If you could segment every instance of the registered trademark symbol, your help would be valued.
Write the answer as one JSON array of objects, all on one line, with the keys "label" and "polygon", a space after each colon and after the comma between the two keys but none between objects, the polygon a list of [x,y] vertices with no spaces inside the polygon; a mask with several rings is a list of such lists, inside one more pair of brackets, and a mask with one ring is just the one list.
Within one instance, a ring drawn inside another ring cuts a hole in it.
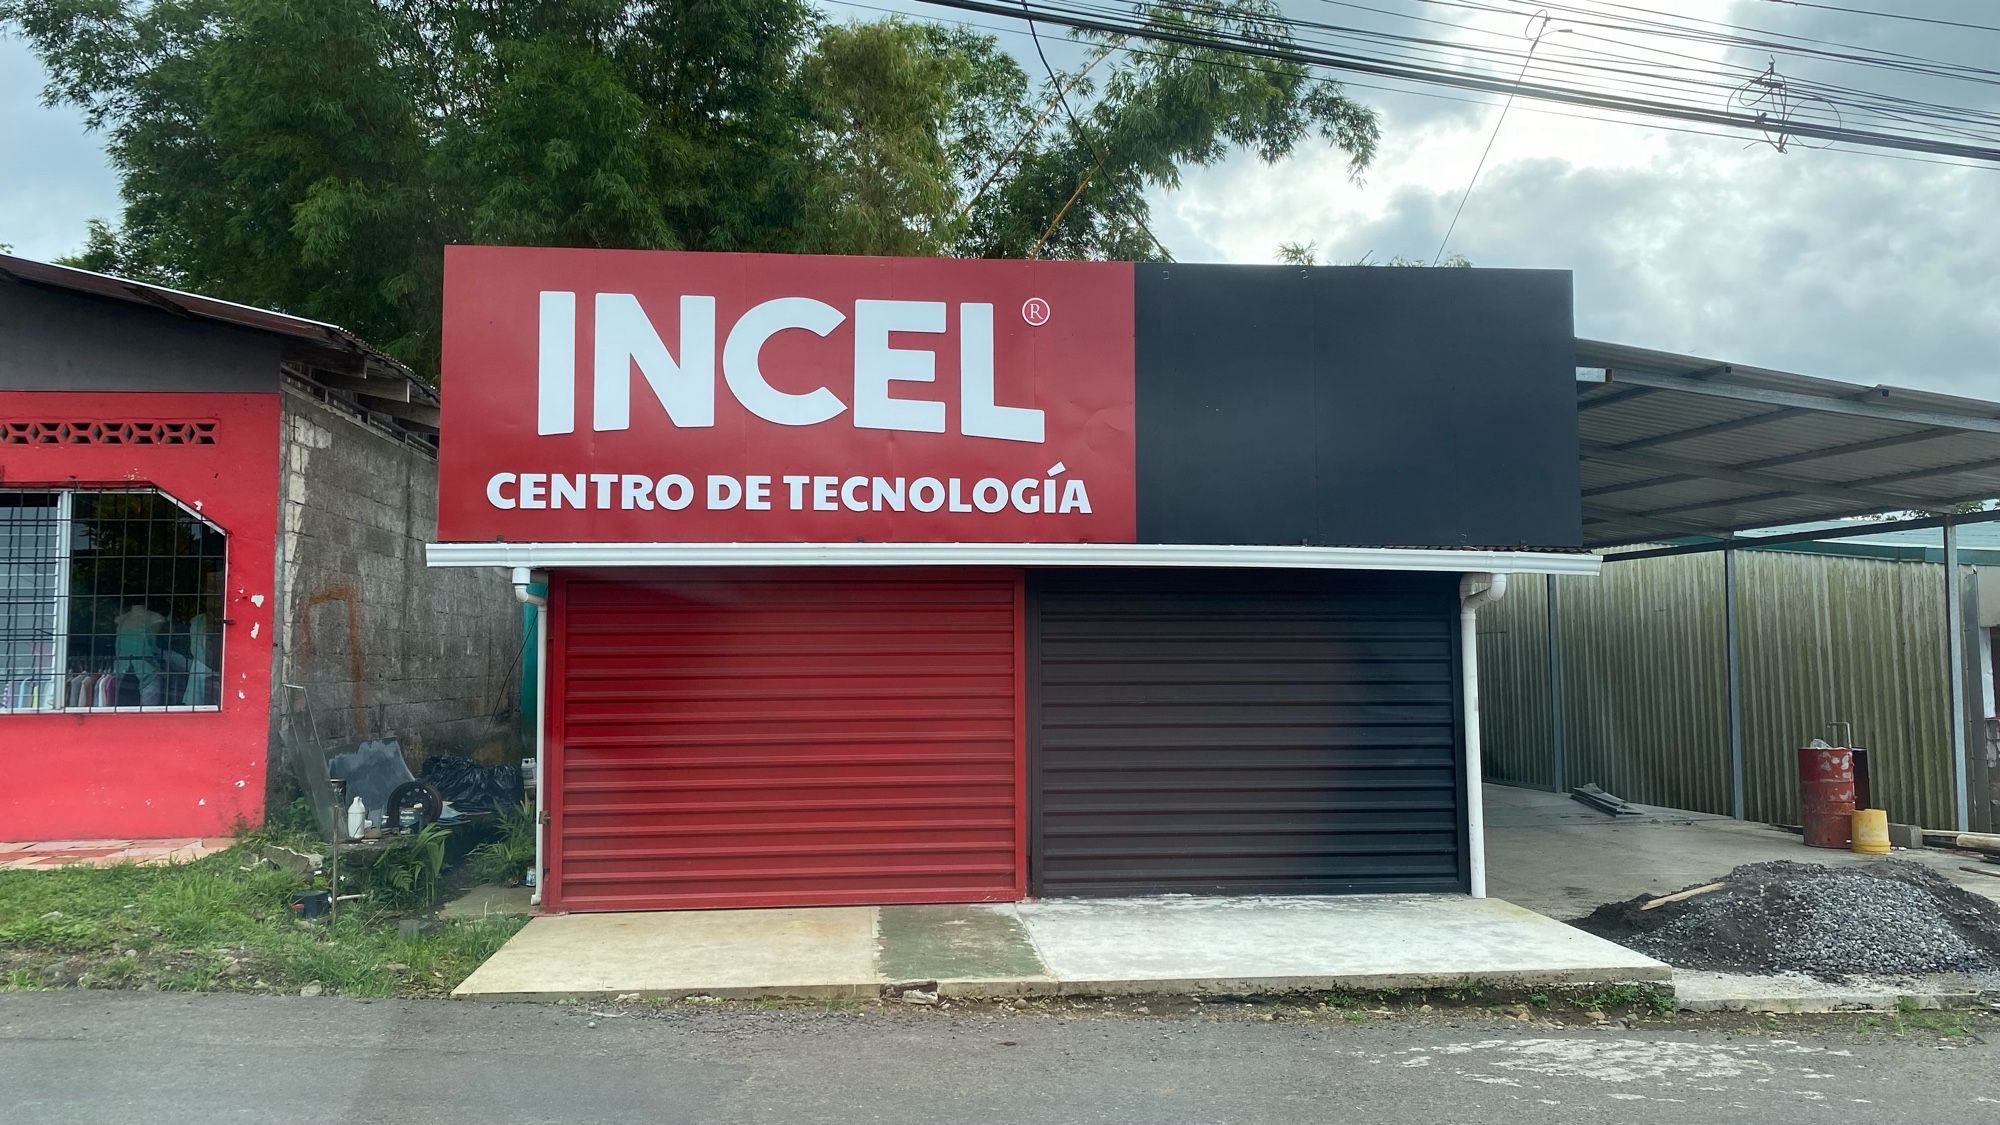
[{"label": "registered trademark symbol", "polygon": [[1051,312],[1049,304],[1040,297],[1031,297],[1024,302],[1021,311],[1024,321],[1031,326],[1040,326],[1047,323],[1050,318]]}]

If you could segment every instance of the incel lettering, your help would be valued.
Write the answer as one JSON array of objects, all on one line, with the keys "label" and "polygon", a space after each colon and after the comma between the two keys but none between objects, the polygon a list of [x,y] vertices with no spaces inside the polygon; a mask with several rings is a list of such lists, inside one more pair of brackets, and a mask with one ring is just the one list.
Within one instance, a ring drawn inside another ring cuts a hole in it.
[{"label": "incel lettering", "polygon": [[[757,417],[777,425],[805,427],[826,423],[850,411],[856,428],[927,433],[947,432],[944,402],[898,394],[904,385],[937,382],[936,350],[891,345],[891,336],[943,336],[955,311],[959,342],[958,422],[963,436],[1029,443],[1044,442],[1044,411],[996,402],[993,305],[986,303],[857,299],[852,310],[854,338],[848,397],[825,383],[803,393],[775,387],[761,364],[765,344],[782,331],[805,331],[825,339],[850,315],[816,298],[782,297],[756,304],[720,333],[714,296],[684,295],[678,299],[678,338],[669,346],[634,293],[596,293],[589,300],[592,320],[590,430],[607,432],[631,429],[634,384],[642,384],[677,428],[715,427],[718,374],[738,404]],[[568,290],[539,293],[537,432],[542,435],[574,433],[577,428],[577,356],[579,295]],[[814,485],[812,507],[850,506],[847,493],[825,493]],[[973,497],[981,510],[1020,505],[988,494]],[[541,492],[524,478],[520,501]]]}]

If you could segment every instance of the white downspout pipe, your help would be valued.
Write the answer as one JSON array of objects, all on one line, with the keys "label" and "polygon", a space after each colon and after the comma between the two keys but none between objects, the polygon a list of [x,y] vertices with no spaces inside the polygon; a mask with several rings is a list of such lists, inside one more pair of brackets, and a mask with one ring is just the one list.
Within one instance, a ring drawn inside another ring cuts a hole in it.
[{"label": "white downspout pipe", "polygon": [[1486,898],[1486,876],[1482,761],[1479,704],[1476,616],[1479,607],[1502,597],[1507,589],[1506,573],[1471,573],[1463,576],[1460,585],[1461,611],[1460,619],[1465,771],[1467,782],[1467,827],[1470,895],[1475,898]]},{"label": "white downspout pipe", "polygon": [[547,597],[531,592],[536,577],[528,567],[516,567],[511,569],[514,594],[519,603],[537,606],[535,643],[537,656],[535,755],[535,836],[534,865],[535,884],[530,899],[531,905],[540,906],[546,871],[544,852],[545,799],[544,735],[546,708],[547,642]]}]

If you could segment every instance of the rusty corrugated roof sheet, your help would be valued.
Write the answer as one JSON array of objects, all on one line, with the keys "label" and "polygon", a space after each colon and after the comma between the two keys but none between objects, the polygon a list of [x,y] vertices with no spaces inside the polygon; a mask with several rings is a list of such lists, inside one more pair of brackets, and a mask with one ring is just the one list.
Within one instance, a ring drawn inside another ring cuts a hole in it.
[{"label": "rusty corrugated roof sheet", "polygon": [[[434,448],[436,441],[435,411],[440,400],[438,391],[397,360],[346,328],[273,310],[258,308],[163,286],[0,253],[0,275],[23,283],[117,300],[280,337],[299,345],[291,357],[303,361],[298,372],[328,398],[370,416]],[[342,373],[336,370],[321,372],[335,362],[332,357],[346,357],[357,375],[377,381],[358,392],[351,386],[335,386],[327,380]],[[393,388],[393,393],[372,394],[379,387]]]}]

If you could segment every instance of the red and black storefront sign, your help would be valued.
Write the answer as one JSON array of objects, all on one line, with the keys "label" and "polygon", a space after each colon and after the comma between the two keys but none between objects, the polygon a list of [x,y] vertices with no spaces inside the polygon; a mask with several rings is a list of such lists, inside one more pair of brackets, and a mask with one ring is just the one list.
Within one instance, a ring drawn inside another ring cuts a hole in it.
[{"label": "red and black storefront sign", "polygon": [[1574,548],[1580,540],[1568,274],[1539,271],[1334,269],[906,259],[456,247],[447,252],[441,540],[571,543],[1129,543]]}]

